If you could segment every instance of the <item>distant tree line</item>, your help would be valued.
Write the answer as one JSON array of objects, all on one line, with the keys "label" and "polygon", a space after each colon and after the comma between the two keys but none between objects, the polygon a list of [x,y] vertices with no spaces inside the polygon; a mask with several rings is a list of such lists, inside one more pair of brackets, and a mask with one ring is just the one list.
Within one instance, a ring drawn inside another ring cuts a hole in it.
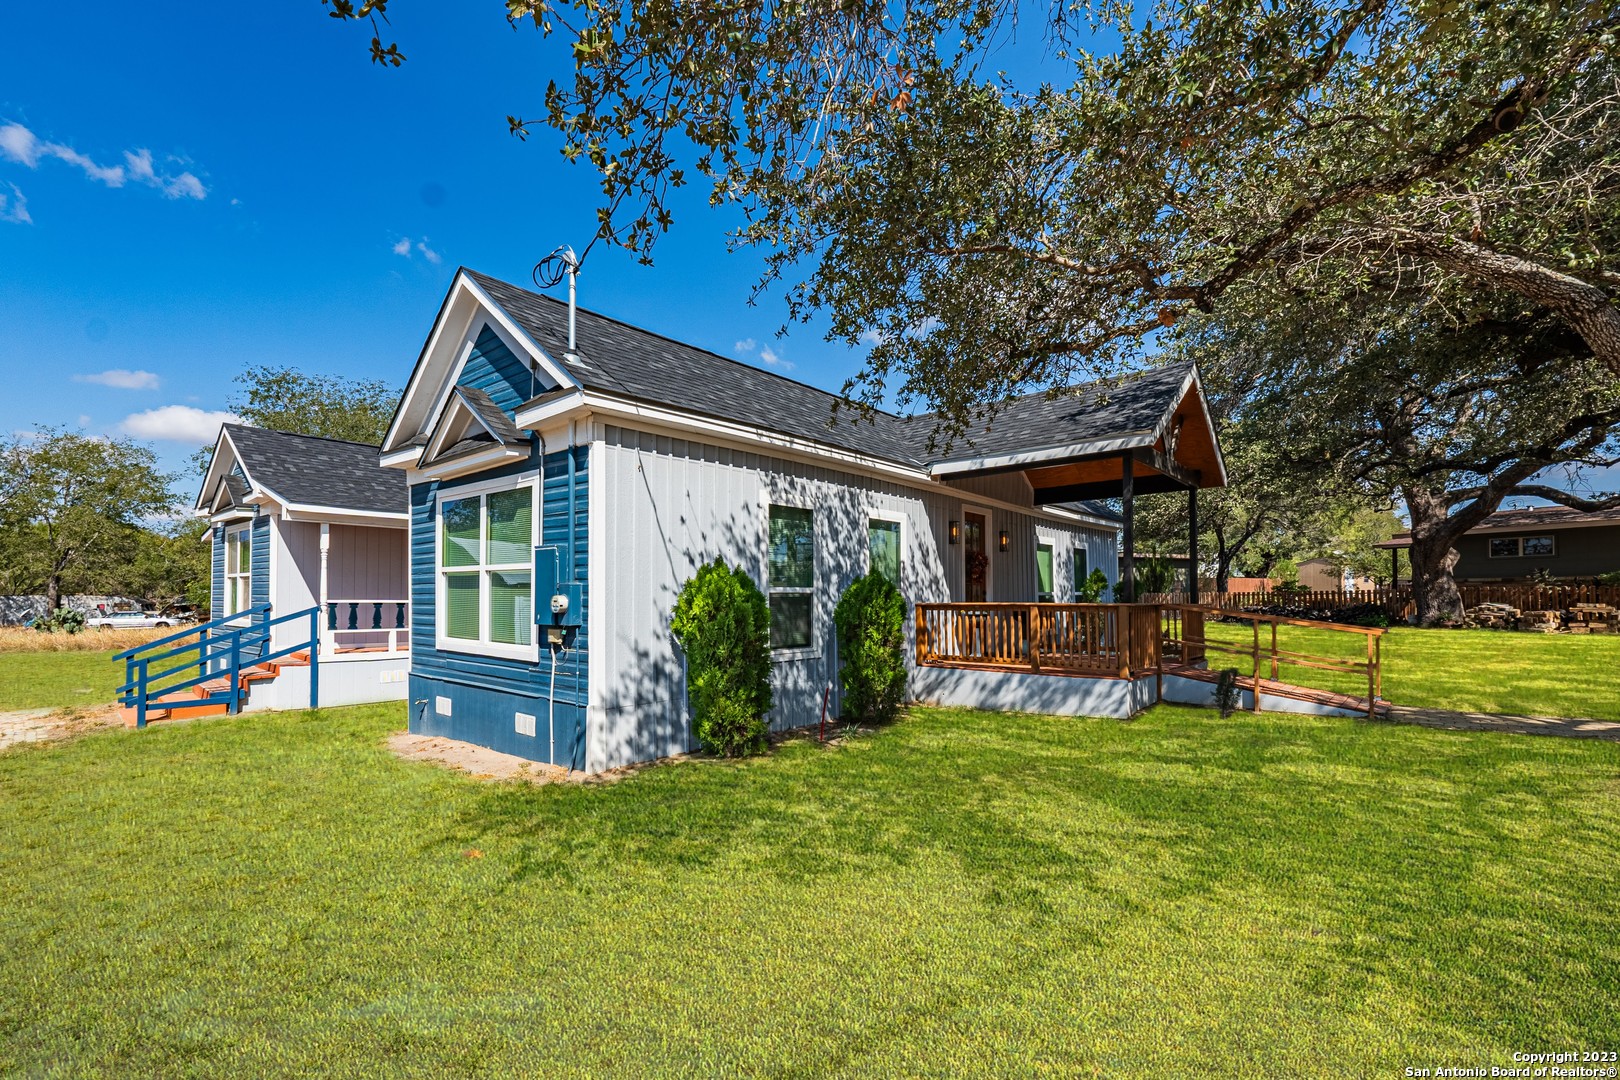
[{"label": "distant tree line", "polygon": [[[208,522],[190,511],[212,447],[201,448],[194,457],[192,475],[163,473],[153,448],[126,438],[108,438],[46,426],[0,440],[0,595],[44,595],[52,611],[70,594],[126,595],[160,607],[188,605],[203,611],[209,604],[211,548],[207,542]],[[255,367],[236,376],[240,388],[227,404],[248,424],[295,433],[380,443],[399,393],[383,382],[308,374],[289,368]]]}]

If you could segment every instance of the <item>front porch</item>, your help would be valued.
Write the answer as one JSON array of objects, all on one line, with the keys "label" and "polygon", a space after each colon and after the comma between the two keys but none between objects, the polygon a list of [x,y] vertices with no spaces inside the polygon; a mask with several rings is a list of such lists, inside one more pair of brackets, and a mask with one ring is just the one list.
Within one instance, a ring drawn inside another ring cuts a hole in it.
[{"label": "front porch", "polygon": [[[1385,705],[1381,698],[1381,629],[1243,613],[1176,603],[953,603],[916,605],[914,696],[921,701],[981,708],[1127,717],[1159,701],[1213,705],[1221,668],[1234,669],[1239,708],[1374,717]],[[1355,659],[1279,648],[1277,631],[1284,624],[1351,635]],[[1367,694],[1360,697],[1281,682],[1278,676],[1284,666],[1344,673],[1366,681]],[[1214,620],[1236,624],[1234,630],[1212,637],[1207,631]]]}]

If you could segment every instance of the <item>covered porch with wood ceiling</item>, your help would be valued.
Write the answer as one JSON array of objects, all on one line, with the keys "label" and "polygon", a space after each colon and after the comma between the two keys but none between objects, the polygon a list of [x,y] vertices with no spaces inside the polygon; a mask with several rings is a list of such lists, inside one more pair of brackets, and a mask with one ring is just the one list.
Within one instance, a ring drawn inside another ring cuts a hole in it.
[{"label": "covered porch with wood ceiling", "polygon": [[1110,424],[1107,404],[1089,411],[1080,437],[1068,442],[1051,441],[1063,432],[1064,402],[1060,398],[1045,408],[1025,406],[1012,427],[1029,426],[1037,436],[1029,445],[937,461],[930,466],[931,477],[949,482],[1018,472],[1029,483],[1036,506],[1119,499],[1122,518],[1120,572],[1113,600],[1127,604],[1136,600],[1134,544],[1137,496],[1185,491],[1187,538],[1191,568],[1188,600],[1198,604],[1198,490],[1225,487],[1227,476],[1214,427],[1196,370],[1189,367],[1179,384],[1158,379],[1155,396],[1115,410],[1115,423]]}]

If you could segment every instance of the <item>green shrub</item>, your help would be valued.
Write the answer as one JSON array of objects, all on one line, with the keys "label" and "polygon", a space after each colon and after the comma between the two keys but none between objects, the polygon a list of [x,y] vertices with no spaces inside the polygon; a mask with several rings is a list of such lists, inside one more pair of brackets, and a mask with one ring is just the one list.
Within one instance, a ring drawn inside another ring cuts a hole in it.
[{"label": "green shrub", "polygon": [[770,613],[765,597],[748,575],[717,560],[704,566],[681,588],[672,619],[672,631],[686,658],[688,694],[698,740],[710,752],[734,757],[763,749],[768,728],[765,715],[771,707],[769,633]]},{"label": "green shrub", "polygon": [[905,604],[902,595],[887,577],[875,570],[851,583],[841,596],[834,612],[845,718],[871,722],[885,722],[894,719],[904,698],[906,676],[903,657]]},{"label": "green shrub", "polygon": [[1155,554],[1136,564],[1135,575],[1136,590],[1139,595],[1145,593],[1167,593],[1171,590],[1175,577],[1174,567],[1168,558]]},{"label": "green shrub", "polygon": [[77,634],[84,630],[87,618],[83,612],[67,608],[59,608],[32,622],[32,628],[43,633],[52,633],[61,632],[69,634]]},{"label": "green shrub", "polygon": [[1103,570],[1099,569],[1093,569],[1087,578],[1077,585],[1076,603],[1095,603],[1102,602],[1109,592],[1109,582]]}]

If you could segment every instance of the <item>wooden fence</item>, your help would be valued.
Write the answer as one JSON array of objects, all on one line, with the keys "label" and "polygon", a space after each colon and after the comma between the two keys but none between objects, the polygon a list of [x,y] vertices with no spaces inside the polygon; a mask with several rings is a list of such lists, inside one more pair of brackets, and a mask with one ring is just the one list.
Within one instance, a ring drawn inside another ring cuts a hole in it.
[{"label": "wooden fence", "polygon": [[[1409,587],[1395,589],[1383,587],[1355,591],[1332,590],[1201,593],[1200,602],[1207,606],[1234,609],[1270,605],[1324,609],[1340,609],[1356,605],[1372,604],[1381,607],[1392,616],[1407,614],[1413,595]],[[1465,609],[1485,603],[1504,603],[1523,610],[1566,610],[1577,604],[1605,604],[1620,606],[1620,585],[1542,585],[1507,583],[1459,583],[1458,587]],[[1177,593],[1175,600],[1180,603],[1183,598]]]}]

